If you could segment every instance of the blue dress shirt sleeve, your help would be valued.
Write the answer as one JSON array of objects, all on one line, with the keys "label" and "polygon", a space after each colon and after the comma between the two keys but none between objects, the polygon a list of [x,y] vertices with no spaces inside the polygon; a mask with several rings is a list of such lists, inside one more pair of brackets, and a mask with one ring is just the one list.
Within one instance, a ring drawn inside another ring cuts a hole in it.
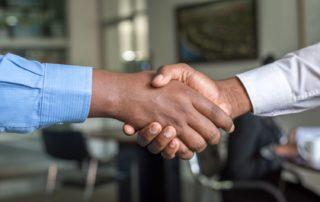
[{"label": "blue dress shirt sleeve", "polygon": [[59,123],[74,122],[83,122],[88,116],[90,106],[92,90],[92,68],[66,65],[41,63],[25,59],[21,57],[11,54],[7,54],[4,56],[0,56],[0,132],[7,132],[28,133],[40,128]]}]

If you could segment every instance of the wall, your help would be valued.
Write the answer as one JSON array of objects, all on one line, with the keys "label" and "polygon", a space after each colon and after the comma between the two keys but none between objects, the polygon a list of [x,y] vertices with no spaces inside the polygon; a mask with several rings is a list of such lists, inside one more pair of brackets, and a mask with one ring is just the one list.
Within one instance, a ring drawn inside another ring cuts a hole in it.
[{"label": "wall", "polygon": [[[279,58],[288,52],[298,49],[297,18],[297,5],[296,1],[290,0],[258,0],[258,26],[260,53],[258,54],[262,57],[269,53],[272,53]],[[175,34],[175,28],[174,9],[178,5],[204,1],[198,0],[163,0],[159,1],[153,0],[148,0],[148,8],[150,32],[150,47],[153,64],[156,67],[169,63],[176,63]],[[211,77],[216,79],[220,79],[232,76],[236,74],[259,66],[259,60],[253,60],[249,61],[233,62],[223,63],[197,64],[193,66]],[[277,119],[284,129],[288,130],[293,127],[301,125],[320,125],[320,109],[307,112],[298,115],[294,115],[278,117]],[[320,40],[320,30],[319,26],[315,24],[320,16],[319,8],[320,0],[307,1],[307,35],[309,44]]]},{"label": "wall", "polygon": [[99,17],[98,12],[99,4],[98,0],[89,0],[91,1],[83,0],[68,0],[68,8],[69,30],[70,40],[69,44],[70,50],[70,64],[84,65],[96,67],[101,67],[100,42],[100,38]]}]

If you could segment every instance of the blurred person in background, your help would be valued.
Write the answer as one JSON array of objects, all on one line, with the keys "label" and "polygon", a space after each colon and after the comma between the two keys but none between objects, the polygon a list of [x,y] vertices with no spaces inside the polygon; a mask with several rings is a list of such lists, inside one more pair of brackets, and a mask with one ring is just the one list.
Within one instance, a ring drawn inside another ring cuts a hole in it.
[{"label": "blurred person in background", "polygon": [[287,140],[284,144],[273,145],[264,151],[266,158],[270,158],[270,159],[274,160],[279,157],[287,159],[294,161],[304,161],[300,163],[306,164],[312,168],[320,170],[320,127],[299,127],[292,130],[289,134]]}]

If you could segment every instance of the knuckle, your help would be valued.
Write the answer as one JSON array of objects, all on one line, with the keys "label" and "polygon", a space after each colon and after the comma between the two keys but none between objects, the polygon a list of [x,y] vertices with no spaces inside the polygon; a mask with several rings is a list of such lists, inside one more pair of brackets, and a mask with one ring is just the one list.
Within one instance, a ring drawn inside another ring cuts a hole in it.
[{"label": "knuckle", "polygon": [[219,114],[220,112],[217,106],[213,104],[212,104],[210,108],[211,115],[214,117],[219,117]]},{"label": "knuckle", "polygon": [[181,115],[177,116],[173,116],[176,118],[172,118],[169,122],[170,125],[175,127],[174,128],[176,134],[180,134],[181,132],[186,126],[187,125],[186,116],[182,115],[184,114],[178,113]]},{"label": "knuckle", "polygon": [[179,99],[181,99],[180,103],[182,103],[177,107],[178,113],[190,116],[190,114],[193,114],[194,116],[194,113],[191,101],[189,99],[183,99],[183,97],[185,98],[185,96],[181,96]]},{"label": "knuckle", "polygon": [[172,69],[168,66],[170,65],[165,65],[161,66],[158,70],[159,73],[167,73]]},{"label": "knuckle", "polygon": [[179,156],[188,154],[189,153],[193,153],[186,147],[180,147],[178,152]]},{"label": "knuckle", "polygon": [[178,64],[180,68],[189,69],[191,68],[188,64],[184,63],[180,63]]},{"label": "knuckle", "polygon": [[140,133],[139,132],[139,136],[141,140],[149,142],[152,140],[152,135],[148,132],[150,131],[144,131]]}]

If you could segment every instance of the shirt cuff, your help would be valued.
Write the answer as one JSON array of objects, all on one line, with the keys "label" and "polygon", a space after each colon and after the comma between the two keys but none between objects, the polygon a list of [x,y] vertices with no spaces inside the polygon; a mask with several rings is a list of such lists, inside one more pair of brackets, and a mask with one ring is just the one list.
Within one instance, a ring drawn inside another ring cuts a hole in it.
[{"label": "shirt cuff", "polygon": [[75,66],[55,64],[43,64],[45,69],[42,101],[41,103],[40,126],[44,127],[53,124],[71,122],[73,123],[85,121],[89,113],[92,90],[92,68],[86,67]]},{"label": "shirt cuff", "polygon": [[247,91],[248,95],[253,107],[253,113],[257,115],[266,116],[274,116],[284,113],[281,111],[287,107],[292,101],[292,96],[291,89],[286,79],[276,63],[272,63],[253,70],[236,75],[242,83]]}]

